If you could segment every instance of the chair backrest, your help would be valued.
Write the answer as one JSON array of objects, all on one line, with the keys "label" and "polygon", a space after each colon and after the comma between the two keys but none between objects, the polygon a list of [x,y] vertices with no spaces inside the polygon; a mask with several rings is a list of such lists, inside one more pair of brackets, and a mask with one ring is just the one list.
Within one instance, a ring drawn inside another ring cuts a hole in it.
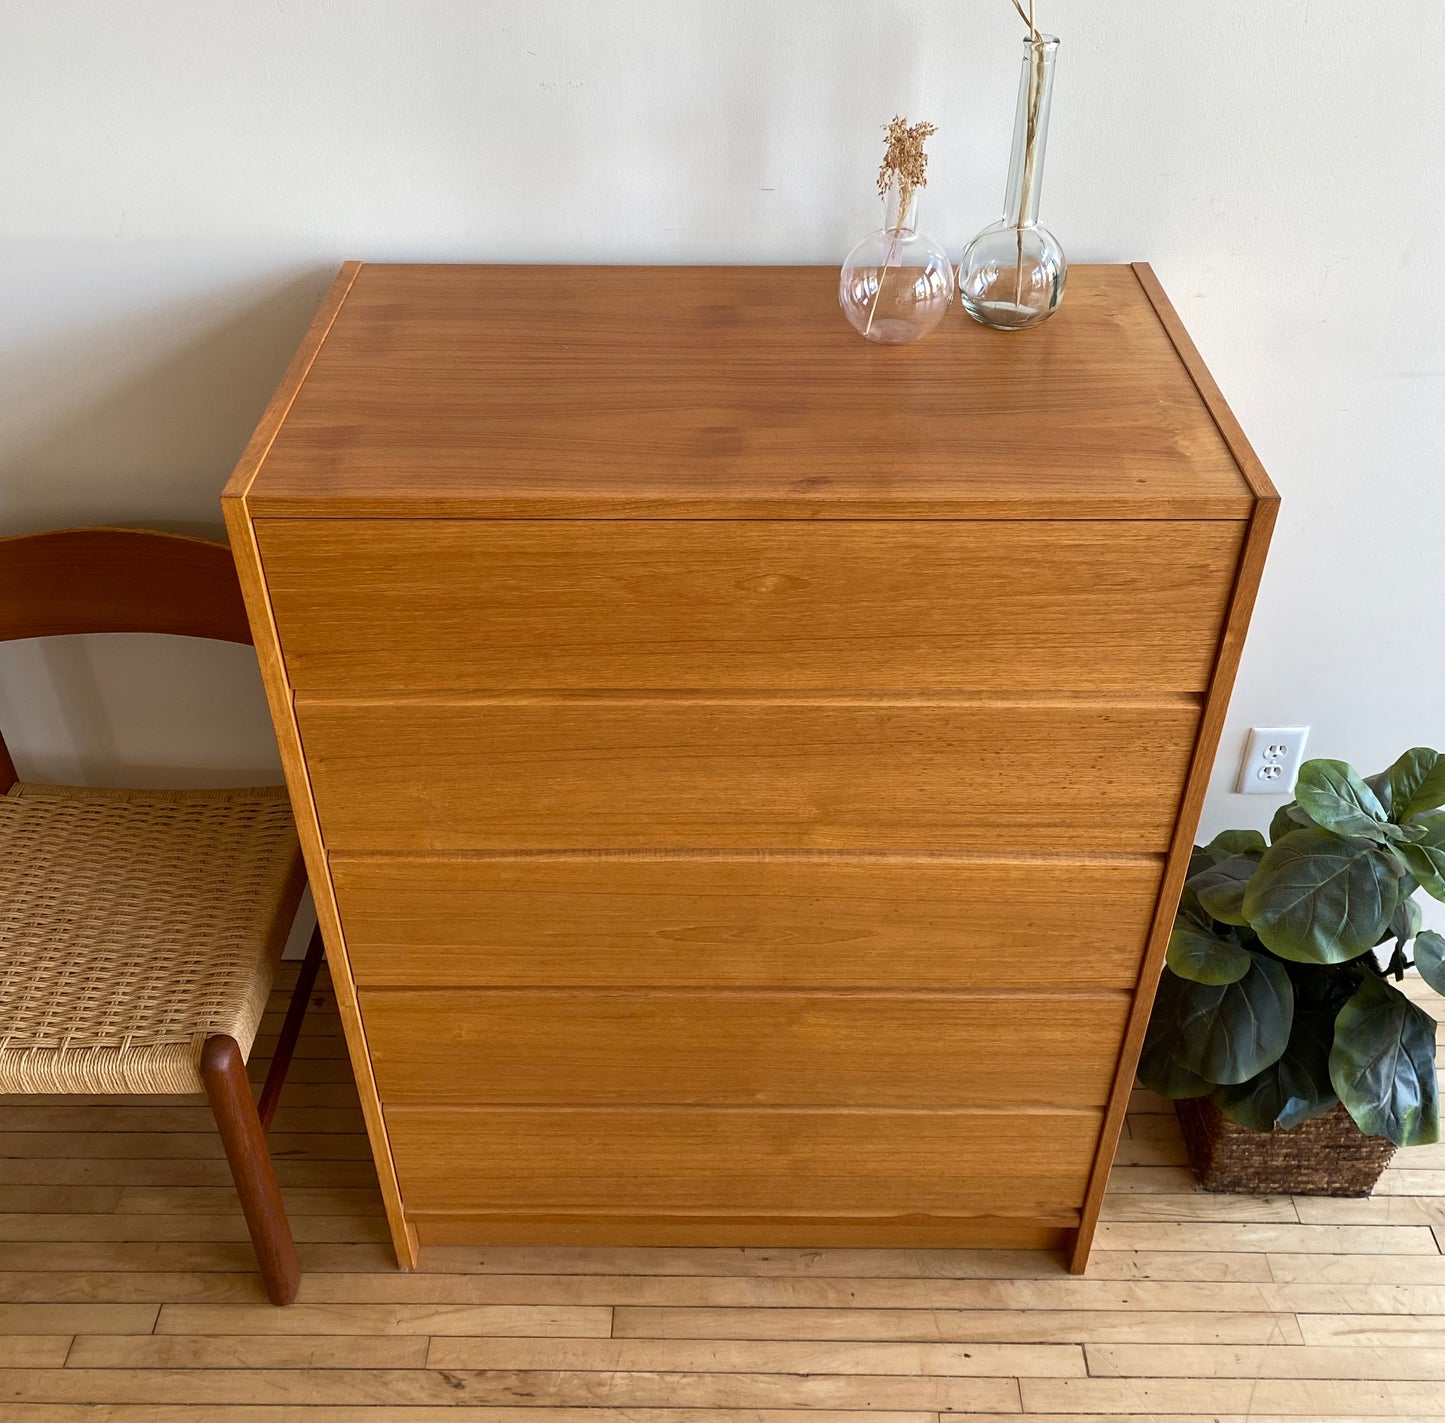
[{"label": "chair backrest", "polygon": [[[117,528],[81,528],[0,538],[0,641],[69,634],[127,632],[171,634],[250,644],[252,638],[232,556],[226,544],[148,530]],[[8,753],[0,738],[0,794],[18,779]]]}]

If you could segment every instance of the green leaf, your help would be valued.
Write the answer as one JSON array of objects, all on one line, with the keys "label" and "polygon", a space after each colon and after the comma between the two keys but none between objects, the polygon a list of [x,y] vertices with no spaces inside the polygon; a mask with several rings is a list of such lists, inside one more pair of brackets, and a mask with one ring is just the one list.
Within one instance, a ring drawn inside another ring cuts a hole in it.
[{"label": "green leaf", "polygon": [[1183,982],[1166,968],[1162,974],[1153,1011],[1145,1037],[1137,1074],[1142,1085],[1169,1099],[1193,1098],[1208,1095],[1216,1085],[1197,1075],[1176,1057],[1180,1044],[1177,1024]]},{"label": "green leaf", "polygon": [[1435,1022],[1394,987],[1373,975],[1366,977],[1338,1015],[1329,1063],[1332,1085],[1363,1133],[1384,1136],[1399,1146],[1428,1144],[1439,1140],[1439,1114],[1435,1059]]},{"label": "green leaf", "polygon": [[1388,770],[1364,778],[1366,784],[1379,800],[1387,815],[1392,815],[1393,792],[1391,788]]},{"label": "green leaf", "polygon": [[1257,858],[1267,847],[1264,837],[1256,830],[1227,830],[1216,836],[1204,850],[1213,864],[1219,864],[1235,856],[1250,855]]},{"label": "green leaf", "polygon": [[1433,931],[1425,931],[1418,934],[1414,946],[1414,962],[1422,978],[1437,993],[1445,994],[1445,938]]},{"label": "green leaf", "polygon": [[1299,807],[1297,803],[1291,802],[1278,810],[1272,819],[1269,832],[1269,838],[1272,843],[1281,839],[1286,835],[1300,828],[1307,828],[1313,826],[1313,822]]},{"label": "green leaf", "polygon": [[1405,752],[1384,774],[1390,787],[1389,815],[1395,822],[1403,822],[1419,814],[1445,805],[1445,758],[1431,748],[1417,747]]},{"label": "green leaf", "polygon": [[1217,1089],[1213,1098],[1227,1117],[1254,1131],[1268,1132],[1276,1126],[1288,1130],[1322,1113],[1339,1101],[1329,1077],[1329,1059],[1334,1033],[1334,1013],[1300,1011],[1296,1010],[1289,1042],[1281,1057],[1245,1083]]},{"label": "green leaf", "polygon": [[1283,965],[1260,954],[1251,954],[1251,969],[1236,982],[1213,986],[1182,980],[1176,1019],[1179,1042],[1174,1055],[1181,1064],[1213,1083],[1223,1085],[1245,1082],[1278,1058],[1288,1044],[1293,1012],[1293,990]]},{"label": "green leaf", "polygon": [[1239,926],[1247,925],[1248,921],[1243,911],[1243,902],[1246,888],[1257,867],[1264,846],[1261,841],[1260,852],[1252,855],[1239,854],[1212,866],[1190,880],[1189,885],[1201,907],[1212,918],[1222,923]]},{"label": "green leaf", "polygon": [[1295,830],[1267,849],[1245,891],[1243,910],[1262,943],[1280,957],[1302,962],[1338,963],[1350,960],[1378,943],[1394,912],[1399,896],[1399,880],[1389,859],[1372,846],[1350,842],[1322,829]]},{"label": "green leaf", "polygon": [[1412,874],[1431,896],[1445,901],[1445,811],[1434,811],[1422,815],[1413,822],[1412,828],[1421,827],[1426,832],[1418,842],[1397,847]]},{"label": "green leaf", "polygon": [[1390,941],[1403,942],[1408,941],[1419,933],[1422,922],[1422,915],[1418,904],[1407,894],[1412,894],[1414,889],[1402,884],[1402,897],[1390,922],[1380,940],[1380,944]]},{"label": "green leaf", "polygon": [[1168,945],[1166,960],[1169,968],[1180,977],[1199,984],[1220,985],[1235,982],[1249,972],[1252,958],[1246,951],[1233,943],[1199,927],[1188,919],[1181,917],[1175,922]]},{"label": "green leaf", "polygon": [[1307,762],[1300,769],[1296,790],[1298,804],[1319,827],[1343,836],[1361,836],[1377,841],[1384,838],[1381,823],[1387,820],[1386,811],[1375,794],[1349,765],[1341,761],[1315,759]]}]

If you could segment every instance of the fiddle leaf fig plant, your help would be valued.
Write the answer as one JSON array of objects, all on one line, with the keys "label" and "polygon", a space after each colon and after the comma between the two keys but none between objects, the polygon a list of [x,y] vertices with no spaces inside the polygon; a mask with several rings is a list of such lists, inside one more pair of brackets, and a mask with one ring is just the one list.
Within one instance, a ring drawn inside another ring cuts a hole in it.
[{"label": "fiddle leaf fig plant", "polygon": [[1167,950],[1166,963],[1141,1055],[1139,1075],[1144,1085],[1169,1098],[1210,1096],[1228,1117],[1253,1130],[1290,1129],[1342,1102],[1361,1130],[1405,1147],[1439,1140],[1439,1108],[1435,1058],[1435,1021],[1395,986],[1412,966],[1431,989],[1445,995],[1445,936],[1423,929],[1417,890],[1445,901],[1445,756],[1428,748],[1413,748],[1380,774],[1363,779],[1343,761],[1311,760],[1300,769],[1295,800],[1274,815],[1268,842],[1256,831],[1227,831],[1194,852]]}]

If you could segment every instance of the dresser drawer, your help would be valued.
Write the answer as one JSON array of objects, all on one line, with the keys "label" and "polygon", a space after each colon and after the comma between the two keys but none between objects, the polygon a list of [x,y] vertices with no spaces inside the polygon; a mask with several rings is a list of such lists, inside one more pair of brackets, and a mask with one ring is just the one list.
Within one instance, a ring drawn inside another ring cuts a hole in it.
[{"label": "dresser drawer", "polygon": [[1199,718],[1193,698],[1117,706],[1053,699],[998,702],[844,701],[785,702],[701,697],[666,699],[504,699],[384,702],[297,701],[298,722],[325,842],[330,850],[611,849],[1029,850],[1163,851],[1168,843]]},{"label": "dresser drawer", "polygon": [[513,1212],[703,1213],[723,1216],[984,1215],[1047,1217],[1073,1212],[1081,1204],[1103,1121],[1099,1111],[889,1111],[588,1108],[574,1109],[430,1107],[388,1107],[385,1116],[408,1215]]},{"label": "dresser drawer", "polygon": [[1107,1099],[1131,998],[1130,994],[854,994],[675,991],[373,989],[360,993],[363,1022],[382,1104],[828,1106],[847,1107],[1102,1106]]},{"label": "dresser drawer", "polygon": [[488,855],[451,858],[333,856],[331,870],[352,972],[361,986],[949,989],[996,987],[1025,989],[1134,988],[1163,864],[1155,856],[1088,860],[1053,858],[631,856],[570,855],[535,858]]},{"label": "dresser drawer", "polygon": [[465,692],[498,689],[1201,691],[1207,685],[1245,525],[1232,521],[821,522],[337,520],[258,520],[255,525],[289,680],[301,692]]}]

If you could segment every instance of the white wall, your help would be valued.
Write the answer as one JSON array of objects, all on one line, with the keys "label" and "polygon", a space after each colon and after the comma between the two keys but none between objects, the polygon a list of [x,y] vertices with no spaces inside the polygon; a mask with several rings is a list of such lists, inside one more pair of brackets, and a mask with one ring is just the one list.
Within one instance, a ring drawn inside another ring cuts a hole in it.
[{"label": "white wall", "polygon": [[[924,223],[955,250],[999,208],[1022,28],[1005,0],[547,0],[0,0],[0,532],[103,519],[191,530],[218,527],[217,493],[340,259],[833,262],[878,218],[873,188],[881,125],[896,111],[937,122]],[[1064,37],[1044,210],[1075,260],[1152,260],[1285,498],[1284,511],[1226,734],[1204,828],[1267,822],[1274,800],[1227,793],[1247,725],[1312,723],[1311,753],[1343,757],[1372,772],[1409,744],[1445,744],[1445,282],[1445,130],[1435,56],[1445,35],[1439,0],[1363,8],[1354,0],[1040,0],[1041,22]],[[186,754],[246,777],[272,760],[263,706],[242,653],[147,653],[13,647],[0,656],[0,720],[32,773],[119,779]],[[171,686],[204,665],[212,689],[168,712]]]}]

